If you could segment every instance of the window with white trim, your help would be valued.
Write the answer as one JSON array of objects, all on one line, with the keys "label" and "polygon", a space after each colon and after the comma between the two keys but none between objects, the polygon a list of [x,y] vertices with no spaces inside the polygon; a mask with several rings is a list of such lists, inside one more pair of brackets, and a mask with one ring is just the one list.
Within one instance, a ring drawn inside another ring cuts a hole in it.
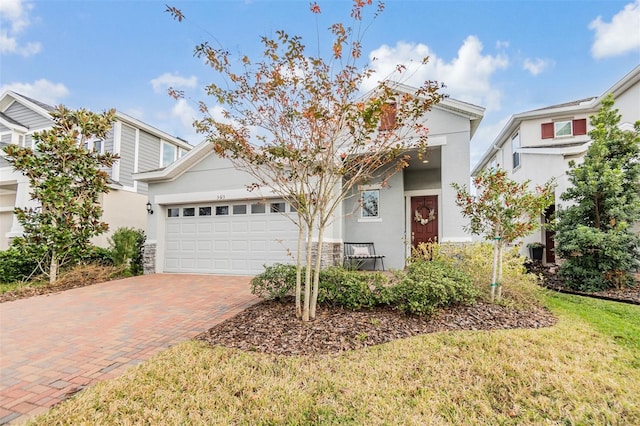
[{"label": "window with white trim", "polygon": [[541,124],[541,139],[564,138],[573,136],[586,135],[587,133],[587,119],[563,119],[555,121]]},{"label": "window with white trim", "polygon": [[518,132],[512,137],[511,141],[512,155],[513,165],[513,169],[519,168],[520,164],[520,153],[519,151],[520,147],[520,143],[519,132]]},{"label": "window with white trim", "polygon": [[177,146],[167,143],[163,141],[162,143],[161,160],[161,167],[165,167],[169,165],[174,162],[177,158]]},{"label": "window with white trim", "polygon": [[379,190],[366,190],[361,192],[361,218],[379,218]]}]

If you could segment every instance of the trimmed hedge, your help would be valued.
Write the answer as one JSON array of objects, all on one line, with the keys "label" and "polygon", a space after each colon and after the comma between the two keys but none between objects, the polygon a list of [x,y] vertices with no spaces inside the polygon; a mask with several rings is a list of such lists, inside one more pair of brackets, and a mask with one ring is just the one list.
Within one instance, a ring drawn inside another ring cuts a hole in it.
[{"label": "trimmed hedge", "polygon": [[[467,274],[444,262],[417,261],[411,264],[406,273],[398,273],[392,281],[380,273],[364,273],[337,267],[326,268],[321,271],[318,292],[318,303],[344,307],[353,310],[359,310],[376,306],[389,305],[408,313],[419,315],[430,315],[438,308],[455,304],[473,303],[478,295],[472,280]],[[254,277],[251,282],[252,293],[267,300],[280,299],[294,294],[297,268],[293,265],[276,264],[265,268],[265,272]]]}]

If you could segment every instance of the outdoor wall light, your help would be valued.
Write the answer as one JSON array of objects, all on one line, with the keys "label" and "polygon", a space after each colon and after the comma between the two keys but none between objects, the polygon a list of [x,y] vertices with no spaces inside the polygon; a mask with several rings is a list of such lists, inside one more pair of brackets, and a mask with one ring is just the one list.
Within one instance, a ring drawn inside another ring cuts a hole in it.
[{"label": "outdoor wall light", "polygon": [[147,202],[146,207],[147,213],[149,214],[153,214],[154,212],[152,208],[152,204],[149,202]]}]

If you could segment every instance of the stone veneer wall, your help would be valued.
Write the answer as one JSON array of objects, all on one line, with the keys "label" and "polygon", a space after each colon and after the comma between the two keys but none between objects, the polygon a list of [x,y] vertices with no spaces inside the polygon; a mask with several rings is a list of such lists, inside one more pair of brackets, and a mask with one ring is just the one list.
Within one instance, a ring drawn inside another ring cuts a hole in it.
[{"label": "stone veneer wall", "polygon": [[[342,265],[342,256],[343,244],[339,242],[323,242],[322,246],[321,267],[338,266]],[[318,244],[314,243],[312,250],[312,257],[314,264],[317,258],[317,252]]]},{"label": "stone veneer wall", "polygon": [[156,243],[145,243],[143,250],[143,269],[144,275],[151,274],[155,274],[156,250]]}]

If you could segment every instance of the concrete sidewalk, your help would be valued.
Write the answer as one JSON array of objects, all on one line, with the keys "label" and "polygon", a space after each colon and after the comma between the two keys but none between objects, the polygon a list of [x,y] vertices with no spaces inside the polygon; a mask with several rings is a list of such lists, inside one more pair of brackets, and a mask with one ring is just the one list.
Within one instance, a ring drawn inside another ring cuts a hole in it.
[{"label": "concrete sidewalk", "polygon": [[189,339],[236,314],[260,299],[250,294],[249,277],[198,275],[156,274],[124,279],[66,291],[59,293],[34,297],[0,304],[0,425],[26,422],[29,417],[45,412],[52,406],[74,393],[98,381],[117,377],[129,367],[138,364],[170,346]]}]

